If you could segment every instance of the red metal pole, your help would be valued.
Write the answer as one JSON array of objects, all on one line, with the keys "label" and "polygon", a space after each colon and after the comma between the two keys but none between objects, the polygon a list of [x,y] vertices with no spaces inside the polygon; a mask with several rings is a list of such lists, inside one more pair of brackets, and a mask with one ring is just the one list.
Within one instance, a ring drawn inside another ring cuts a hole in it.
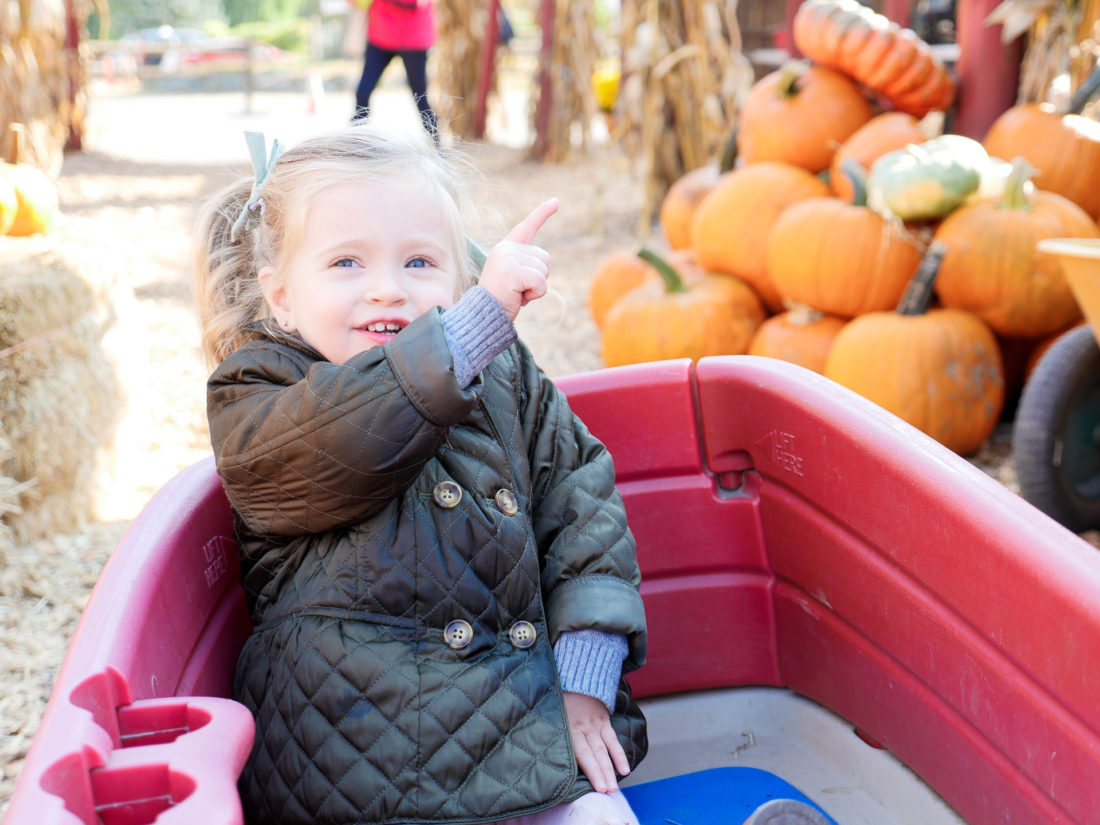
[{"label": "red metal pole", "polygon": [[488,19],[485,37],[480,53],[477,93],[475,104],[473,135],[478,139],[484,138],[487,118],[487,101],[492,85],[495,56],[499,35],[498,13],[500,5],[499,0],[488,0]]},{"label": "red metal pole", "polygon": [[883,0],[882,9],[882,14],[903,28],[910,28],[911,15],[910,0]]},{"label": "red metal pole", "polygon": [[64,54],[67,78],[67,96],[69,104],[69,113],[68,134],[65,149],[71,151],[81,151],[83,134],[80,123],[75,122],[77,97],[80,91],[79,86],[83,75],[79,50],[80,42],[80,28],[73,0],[66,0],[65,5],[66,18]]},{"label": "red metal pole", "polygon": [[1001,0],[959,0],[956,15],[957,40],[960,52],[956,68],[958,88],[952,132],[979,140],[983,137],[995,119],[1016,103],[1024,37],[1019,37],[1008,45],[1001,42],[1002,25],[987,26],[984,21]]}]

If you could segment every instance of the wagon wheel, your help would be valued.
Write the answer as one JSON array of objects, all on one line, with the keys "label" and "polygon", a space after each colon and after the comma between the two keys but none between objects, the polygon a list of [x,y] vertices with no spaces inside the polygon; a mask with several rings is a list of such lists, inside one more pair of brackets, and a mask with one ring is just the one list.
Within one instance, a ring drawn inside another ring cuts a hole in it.
[{"label": "wagon wheel", "polygon": [[1090,326],[1084,325],[1064,334],[1038,362],[1021,395],[1014,425],[1012,447],[1021,493],[1025,499],[1067,527],[1078,532],[1100,527],[1100,348]]}]

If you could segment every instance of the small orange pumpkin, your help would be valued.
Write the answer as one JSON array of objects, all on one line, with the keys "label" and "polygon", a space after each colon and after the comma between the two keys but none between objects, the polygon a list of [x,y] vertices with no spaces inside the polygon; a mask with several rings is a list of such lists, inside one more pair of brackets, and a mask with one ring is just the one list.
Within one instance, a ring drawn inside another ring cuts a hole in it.
[{"label": "small orange pumpkin", "polygon": [[[589,284],[589,308],[597,327],[602,327],[608,313],[615,302],[636,287],[647,281],[660,278],[656,269],[639,255],[636,250],[623,248],[613,251],[600,263]],[[672,250],[667,259],[686,282],[691,283],[701,277],[702,271],[696,261],[694,249]]]},{"label": "small orange pumpkin", "polygon": [[26,236],[44,233],[50,229],[57,213],[59,202],[57,190],[53,182],[46,173],[37,168],[24,163],[11,164],[0,162],[0,177],[7,181],[15,191],[18,206],[13,221],[6,234],[14,236]]},{"label": "small orange pumpkin", "polygon": [[1100,219],[1100,136],[1100,122],[1077,114],[1060,114],[1049,104],[1030,103],[1014,106],[1002,113],[986,132],[983,143],[989,155],[1009,161],[1021,156],[1037,170],[1033,178],[1035,187],[1061,195],[1081,207],[1095,220]]},{"label": "small orange pumpkin", "polygon": [[738,155],[748,164],[764,161],[779,161],[799,166],[815,173],[828,169],[837,148],[873,116],[873,108],[852,80],[840,73],[826,67],[810,65],[803,61],[790,61],[778,70],[763,77],[752,86],[743,104],[737,142]]},{"label": "small orange pumpkin", "polygon": [[937,227],[934,237],[947,247],[936,288],[943,305],[973,312],[1001,336],[1039,338],[1063,328],[1079,319],[1082,314],[1056,256],[1037,251],[1038,240],[1055,237],[1100,237],[1100,230],[1080,208],[1061,196],[1048,192],[1036,192],[1029,198],[1024,188],[1032,170],[1023,159],[1016,159],[1002,201],[980,201],[957,209]]},{"label": "small orange pumpkin", "polygon": [[707,273],[688,286],[673,267],[648,249],[638,253],[657,269],[662,278],[643,283],[615,303],[606,317],[603,329],[602,352],[605,365],[610,366],[688,357],[694,359],[712,355],[743,354],[765,315],[759,299],[747,284],[733,276]]},{"label": "small orange pumpkin", "polygon": [[19,202],[15,188],[5,179],[0,176],[0,235],[6,235],[14,222],[18,210]]},{"label": "small orange pumpkin", "polygon": [[961,455],[973,454],[989,438],[999,419],[1004,402],[1004,381],[998,343],[989,328],[973,314],[959,309],[928,309],[932,296],[932,286],[942,248],[933,243],[896,311],[870,312],[849,322],[835,338],[825,365],[825,376],[868,398]]},{"label": "small orange pumpkin", "polygon": [[920,144],[932,137],[918,119],[910,114],[895,111],[878,114],[861,127],[838,149],[830,167],[830,184],[834,193],[843,200],[851,202],[854,196],[854,189],[849,179],[841,170],[846,158],[851,158],[868,170],[879,157],[912,144]]},{"label": "small orange pumpkin", "polygon": [[867,207],[863,182],[852,166],[849,170],[857,189],[854,204],[833,197],[810,198],[792,205],[779,216],[768,235],[766,247],[766,266],[773,283],[785,299],[807,304],[824,313],[848,319],[872,311],[888,310],[896,306],[921,259],[923,244],[899,223],[888,221]]},{"label": "small orange pumpkin", "polygon": [[675,250],[689,247],[691,243],[691,223],[694,215],[700,204],[713,190],[718,183],[721,173],[717,165],[708,165],[689,171],[672,183],[662,202],[659,214],[659,220],[670,247]]},{"label": "small orange pumpkin", "polygon": [[705,270],[726,273],[743,279],[755,290],[771,311],[782,310],[782,298],[768,273],[766,262],[766,245],[768,234],[779,215],[793,204],[811,197],[825,197],[829,187],[819,178],[798,166],[776,162],[760,162],[747,165],[726,174],[698,207],[691,226],[691,244],[697,253],[699,265]]},{"label": "small orange pumpkin", "polygon": [[825,315],[807,306],[798,306],[766,319],[758,329],[749,347],[748,354],[775,358],[795,364],[822,374],[826,360],[834,339],[847,322],[837,317]]}]

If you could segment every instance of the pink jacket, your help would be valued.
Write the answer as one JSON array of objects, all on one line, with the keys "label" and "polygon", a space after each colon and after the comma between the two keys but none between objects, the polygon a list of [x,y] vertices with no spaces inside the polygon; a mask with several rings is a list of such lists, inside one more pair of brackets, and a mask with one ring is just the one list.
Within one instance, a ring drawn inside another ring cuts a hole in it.
[{"label": "pink jacket", "polygon": [[436,37],[434,12],[432,0],[372,0],[369,11],[367,37],[368,42],[388,51],[426,50],[434,44]]}]

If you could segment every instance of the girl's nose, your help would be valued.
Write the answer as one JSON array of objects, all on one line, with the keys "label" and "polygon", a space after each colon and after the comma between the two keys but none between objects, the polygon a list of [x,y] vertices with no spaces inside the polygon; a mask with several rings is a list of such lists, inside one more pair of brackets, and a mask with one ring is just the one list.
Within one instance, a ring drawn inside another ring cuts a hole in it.
[{"label": "girl's nose", "polygon": [[369,302],[390,304],[404,300],[406,296],[404,281],[399,270],[388,267],[378,267],[372,272],[368,272],[365,297]]}]

